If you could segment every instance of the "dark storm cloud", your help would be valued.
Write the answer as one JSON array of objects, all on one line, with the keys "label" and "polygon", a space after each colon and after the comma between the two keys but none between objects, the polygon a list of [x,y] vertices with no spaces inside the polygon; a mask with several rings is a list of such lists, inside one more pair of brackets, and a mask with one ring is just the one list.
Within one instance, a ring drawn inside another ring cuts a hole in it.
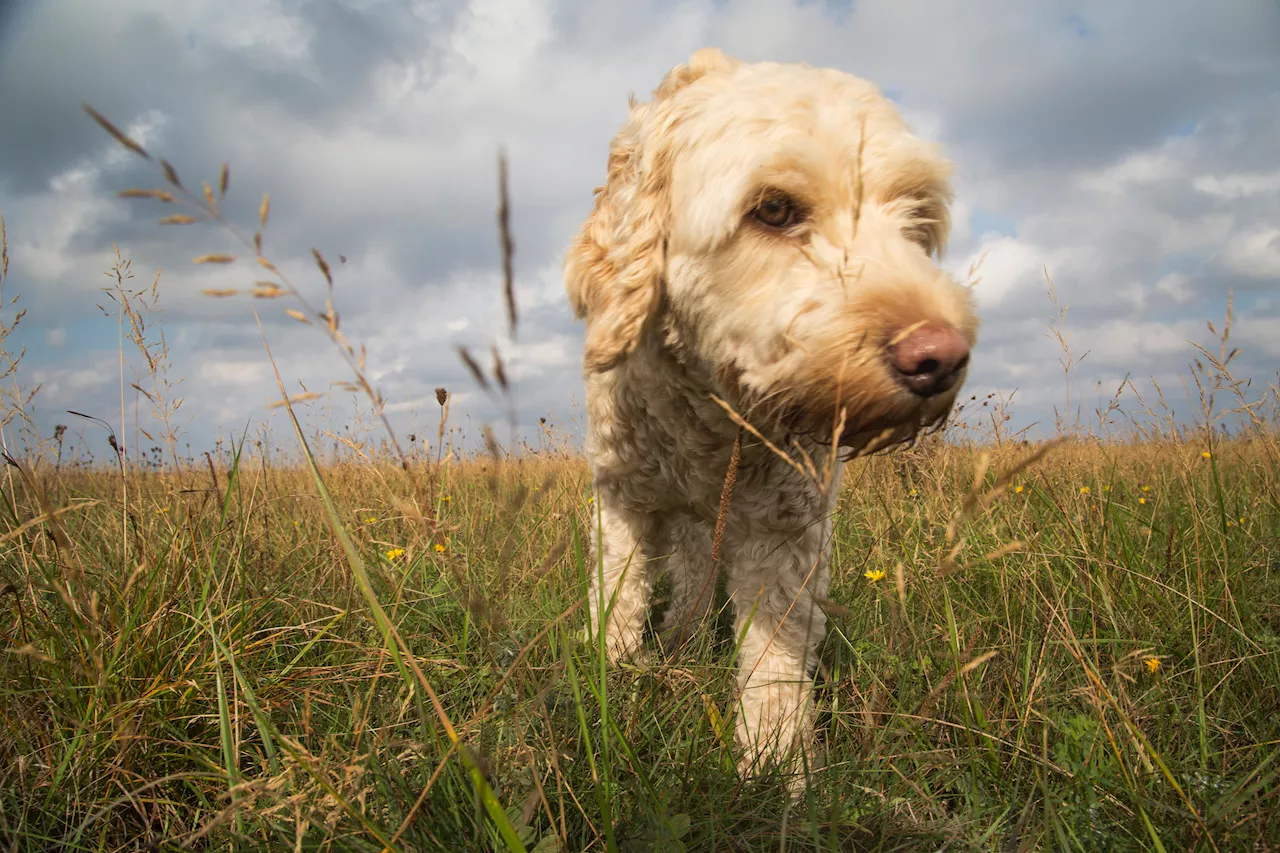
[{"label": "dark storm cloud", "polygon": [[[168,14],[163,6],[130,8],[128,4],[73,4],[49,2],[43,10],[28,9],[21,34],[13,34],[0,64],[0,111],[22,119],[0,125],[0,151],[25,168],[5,170],[15,192],[29,192],[65,164],[85,155],[99,139],[99,130],[86,122],[78,107],[84,100],[119,120],[155,108],[176,116],[175,127],[191,129],[180,140],[183,152],[200,160],[201,142],[238,103],[274,107],[298,120],[322,127],[346,119],[367,100],[372,79],[384,68],[429,55],[432,33],[449,26],[450,13],[458,4],[435,4],[431,16],[417,16],[403,3],[375,3],[364,13],[330,0],[290,4],[298,26],[297,41],[312,61],[286,62],[261,44],[235,45],[207,36],[220,22],[215,14],[194,20]],[[243,24],[250,27],[257,16],[250,11]]]},{"label": "dark storm cloud", "polygon": [[[416,15],[404,4],[382,3],[362,14],[331,1],[298,5],[297,29],[310,60],[287,63],[261,47],[228,45],[151,10],[84,8],[34,16],[3,61],[0,112],[25,118],[0,125],[0,163],[23,165],[0,172],[0,186],[19,199],[43,188],[52,176],[103,147],[108,138],[79,108],[86,100],[121,126],[156,109],[166,117],[155,152],[172,160],[191,187],[215,176],[223,159],[234,160],[232,218],[251,226],[262,190],[273,194],[277,216],[272,229],[273,247],[284,255],[304,255],[313,245],[353,256],[371,243],[389,243],[404,257],[401,272],[445,271],[487,260],[483,239],[470,239],[496,202],[473,192],[481,174],[463,173],[467,184],[441,187],[438,197],[420,196],[417,208],[378,206],[379,181],[360,181],[361,150],[352,147],[344,189],[334,192],[323,174],[300,174],[288,167],[298,143],[268,129],[246,127],[246,119],[287,121],[296,133],[322,135],[359,121],[376,77],[386,68],[432,56],[430,40],[449,23],[450,8],[436,4],[429,15]],[[165,212],[152,202],[127,205],[124,216],[97,221],[80,230],[66,248],[80,254],[119,239],[155,263],[171,269],[219,237],[193,228],[156,233],[154,219]],[[133,160],[111,175],[103,191],[157,183],[155,168]]]}]

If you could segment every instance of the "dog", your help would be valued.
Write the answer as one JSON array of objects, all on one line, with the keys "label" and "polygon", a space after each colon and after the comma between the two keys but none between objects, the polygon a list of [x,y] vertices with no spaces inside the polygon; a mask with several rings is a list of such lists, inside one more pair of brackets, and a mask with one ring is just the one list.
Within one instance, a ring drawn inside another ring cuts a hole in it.
[{"label": "dog", "polygon": [[586,322],[583,367],[588,425],[585,446],[593,477],[591,620],[613,663],[640,652],[653,579],[663,562],[672,579],[672,598],[659,635],[677,645],[702,626],[712,606],[717,571],[723,569],[739,642],[737,737],[744,776],[767,768],[792,771],[813,758],[812,672],[827,620],[821,606],[828,588],[831,520],[843,459],[904,443],[943,423],[965,378],[979,327],[970,290],[938,267],[949,231],[951,166],[935,146],[919,139],[875,85],[841,71],[773,62],[748,63],[706,47],[667,73],[649,102],[630,97],[628,118],[611,142],[605,183],[564,258],[564,283],[575,317]]}]

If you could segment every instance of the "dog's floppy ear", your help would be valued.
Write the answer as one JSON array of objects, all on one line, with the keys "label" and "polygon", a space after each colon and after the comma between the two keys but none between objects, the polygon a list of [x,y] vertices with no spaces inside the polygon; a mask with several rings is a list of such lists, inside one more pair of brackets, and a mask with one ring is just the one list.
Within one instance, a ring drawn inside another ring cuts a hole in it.
[{"label": "dog's floppy ear", "polygon": [[668,100],[677,92],[712,71],[731,69],[736,63],[716,48],[705,48],[693,54],[689,61],[668,72],[649,103],[637,104],[632,97],[627,122],[611,143],[605,186],[596,189],[594,206],[565,257],[565,288],[576,318],[588,320],[583,365],[589,371],[607,370],[635,349],[661,302],[670,205],[669,197],[672,151],[669,135],[674,123]]}]

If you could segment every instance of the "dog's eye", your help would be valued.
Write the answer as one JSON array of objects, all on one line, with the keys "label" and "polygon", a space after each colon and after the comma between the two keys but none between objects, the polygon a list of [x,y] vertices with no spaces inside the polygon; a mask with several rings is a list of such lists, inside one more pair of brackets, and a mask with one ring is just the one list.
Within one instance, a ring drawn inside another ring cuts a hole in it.
[{"label": "dog's eye", "polygon": [[928,251],[932,251],[932,233],[928,228],[920,224],[914,224],[904,228],[904,234],[908,240],[917,244]]},{"label": "dog's eye", "polygon": [[910,209],[905,227],[903,231],[907,239],[918,244],[930,252],[933,247],[933,233],[932,226],[935,221],[933,209],[922,203]]},{"label": "dog's eye", "polygon": [[752,216],[758,221],[769,228],[778,229],[783,229],[795,224],[799,217],[799,211],[794,203],[788,197],[778,195],[767,197],[760,201],[752,211]]}]

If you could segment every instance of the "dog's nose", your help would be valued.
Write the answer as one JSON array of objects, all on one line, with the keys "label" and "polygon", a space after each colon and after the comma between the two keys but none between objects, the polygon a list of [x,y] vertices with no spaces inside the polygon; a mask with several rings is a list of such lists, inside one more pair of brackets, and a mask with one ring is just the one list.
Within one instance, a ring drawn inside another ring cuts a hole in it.
[{"label": "dog's nose", "polygon": [[969,343],[955,328],[949,325],[927,324],[916,329],[889,347],[890,362],[900,383],[913,393],[923,398],[943,393],[953,387],[969,360]]}]

